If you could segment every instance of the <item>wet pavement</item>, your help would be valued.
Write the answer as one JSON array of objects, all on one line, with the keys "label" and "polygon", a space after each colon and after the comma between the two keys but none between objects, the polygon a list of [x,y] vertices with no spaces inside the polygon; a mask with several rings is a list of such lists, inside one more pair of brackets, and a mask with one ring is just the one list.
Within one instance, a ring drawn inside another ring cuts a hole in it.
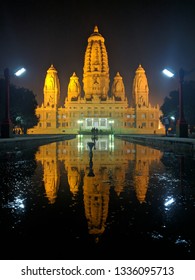
[{"label": "wet pavement", "polygon": [[[59,139],[51,143],[38,143],[24,150],[17,145],[17,149],[1,149],[0,154],[0,160],[1,194],[0,198],[1,212],[0,218],[1,238],[6,244],[1,250],[1,259],[135,259],[195,259],[195,227],[194,223],[195,205],[195,164],[193,156],[159,149],[111,136],[99,136],[95,139],[90,136],[76,136],[70,139]],[[20,136],[20,141],[24,141],[24,137]]]}]

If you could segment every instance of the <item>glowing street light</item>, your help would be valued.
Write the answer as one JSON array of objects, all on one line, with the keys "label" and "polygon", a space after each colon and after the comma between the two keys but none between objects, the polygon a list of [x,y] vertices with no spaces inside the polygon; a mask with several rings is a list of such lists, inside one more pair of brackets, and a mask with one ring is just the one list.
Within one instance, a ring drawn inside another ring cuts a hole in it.
[{"label": "glowing street light", "polygon": [[26,70],[25,68],[22,68],[20,69],[14,73],[15,77],[16,75],[17,77],[22,75]]},{"label": "glowing street light", "polygon": [[[10,138],[13,134],[13,126],[10,117],[10,72],[8,68],[6,68],[4,69],[5,87],[6,98],[5,107],[5,117],[1,124],[1,138]],[[16,73],[15,71],[14,75],[19,76],[23,74],[26,71],[25,68],[21,68],[23,69],[19,69]]]},{"label": "glowing street light", "polygon": [[161,72],[164,72],[162,73],[169,77],[173,77],[174,76],[174,72],[173,74],[170,70],[167,69],[165,69]]},{"label": "glowing street light", "polygon": [[[183,103],[183,89],[184,75],[185,73],[183,69],[181,68],[179,71],[179,118],[176,124],[176,135],[179,137],[183,137],[187,138],[188,136],[188,125],[186,121],[184,116]],[[174,77],[174,73],[166,69],[165,69],[161,72],[167,76],[170,77]]]}]

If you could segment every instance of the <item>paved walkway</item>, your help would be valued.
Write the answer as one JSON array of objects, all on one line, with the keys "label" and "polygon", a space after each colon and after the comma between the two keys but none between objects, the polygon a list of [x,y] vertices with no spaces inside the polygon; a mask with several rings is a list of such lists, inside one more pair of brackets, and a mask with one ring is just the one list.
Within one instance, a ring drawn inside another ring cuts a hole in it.
[{"label": "paved walkway", "polygon": [[187,138],[182,138],[174,136],[155,135],[132,135],[122,134],[119,136],[126,136],[143,139],[153,139],[166,141],[173,142],[187,143],[191,143],[195,144],[195,135],[190,136]]},{"label": "paved walkway", "polygon": [[194,155],[195,151],[195,135],[191,135],[187,138],[182,138],[174,136],[154,135],[122,135],[116,136],[124,140],[131,141],[142,144],[147,145],[161,149],[165,149],[168,151],[180,152],[189,154]]},{"label": "paved walkway", "polygon": [[75,138],[75,135],[69,135],[63,134],[65,135],[14,135],[13,137],[7,138],[0,138],[0,150],[3,151],[7,151],[7,150],[11,151],[19,149],[27,149],[38,146],[38,145],[42,145],[54,142],[59,141],[67,140]]},{"label": "paved walkway", "polygon": [[23,141],[28,141],[39,140],[50,139],[56,141],[54,140],[68,139],[72,138],[74,135],[68,135],[64,134],[62,135],[14,135],[13,137],[7,138],[0,138],[0,143],[16,142]]}]

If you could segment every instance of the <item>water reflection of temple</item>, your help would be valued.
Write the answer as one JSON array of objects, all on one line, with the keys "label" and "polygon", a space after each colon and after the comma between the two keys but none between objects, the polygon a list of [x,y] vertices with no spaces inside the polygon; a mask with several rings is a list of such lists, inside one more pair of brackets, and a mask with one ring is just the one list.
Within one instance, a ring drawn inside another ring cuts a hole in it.
[{"label": "water reflection of temple", "polygon": [[56,199],[59,187],[60,181],[60,172],[58,159],[57,154],[57,143],[51,143],[53,144],[41,146],[39,151],[37,152],[36,156],[36,160],[41,162],[43,170],[43,179],[45,190],[45,194],[48,199],[49,203],[54,204]]},{"label": "water reflection of temple", "polygon": [[118,197],[127,188],[133,187],[127,183],[127,176],[130,176],[131,181],[135,190],[136,196],[140,203],[145,202],[149,183],[149,176],[150,168],[153,163],[159,163],[162,155],[160,151],[152,148],[115,139],[113,135],[100,137],[95,142],[95,150],[93,147],[93,156],[90,158],[88,142],[95,141],[88,136],[79,136],[72,140],[50,144],[41,147],[36,155],[36,160],[41,162],[43,169],[43,178],[46,195],[50,203],[55,203],[59,187],[64,189],[64,185],[60,186],[60,180],[61,176],[60,172],[63,172],[60,168],[60,162],[64,166],[64,173],[67,174],[68,187],[73,196],[77,196],[80,192],[83,196],[85,216],[88,224],[89,233],[97,237],[104,232],[109,211],[110,191],[112,187]]}]

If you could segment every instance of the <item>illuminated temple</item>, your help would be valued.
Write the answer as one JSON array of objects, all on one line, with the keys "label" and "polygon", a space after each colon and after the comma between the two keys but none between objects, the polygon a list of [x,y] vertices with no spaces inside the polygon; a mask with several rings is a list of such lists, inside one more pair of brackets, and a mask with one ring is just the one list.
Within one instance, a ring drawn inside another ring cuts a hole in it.
[{"label": "illuminated temple", "polygon": [[[69,133],[74,134],[91,132],[92,128],[96,128],[99,132],[106,133],[124,133],[153,134],[163,132],[159,118],[160,118],[161,112],[158,105],[152,106],[149,101],[149,90],[148,83],[145,71],[143,67],[139,65],[135,72],[131,93],[126,93],[122,76],[117,72],[110,86],[109,63],[104,37],[100,34],[97,26],[95,26],[94,31],[89,37],[84,59],[82,86],[75,72],[71,76],[65,96],[64,105],[60,107],[60,83],[57,70],[51,65],[46,74],[44,85],[44,100],[41,106],[37,106],[36,113],[39,118],[38,125],[27,132],[31,134],[56,134]],[[129,100],[132,95],[132,104],[129,104]]]}]

